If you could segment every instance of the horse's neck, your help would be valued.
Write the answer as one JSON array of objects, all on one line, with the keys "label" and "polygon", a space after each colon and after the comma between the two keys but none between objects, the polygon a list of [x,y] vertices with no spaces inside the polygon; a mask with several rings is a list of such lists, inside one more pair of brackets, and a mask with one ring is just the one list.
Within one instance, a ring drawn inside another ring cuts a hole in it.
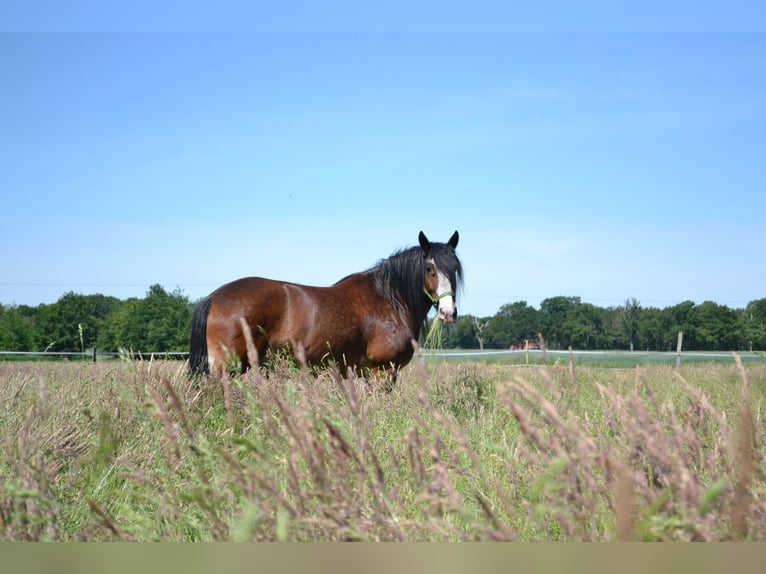
[{"label": "horse's neck", "polygon": [[407,289],[403,285],[381,284],[378,286],[382,296],[388,298],[399,317],[408,324],[415,339],[419,337],[421,330],[424,326],[427,315],[430,308],[428,304],[423,302],[423,297],[419,296],[418,292],[411,291]]}]

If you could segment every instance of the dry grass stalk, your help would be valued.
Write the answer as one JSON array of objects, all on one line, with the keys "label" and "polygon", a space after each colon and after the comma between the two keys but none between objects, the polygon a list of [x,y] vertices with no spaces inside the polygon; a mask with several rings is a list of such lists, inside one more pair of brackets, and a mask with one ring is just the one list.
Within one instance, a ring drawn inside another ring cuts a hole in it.
[{"label": "dry grass stalk", "polygon": [[616,461],[616,467],[613,471],[614,480],[613,483],[613,506],[615,517],[615,527],[617,540],[623,542],[629,542],[634,540],[635,522],[635,502],[633,473],[620,461]]},{"label": "dry grass stalk", "polygon": [[179,460],[181,456],[178,440],[178,431],[165,405],[164,401],[160,396],[156,389],[152,387],[147,388],[159,418],[165,428],[167,440],[167,451],[169,460]]},{"label": "dry grass stalk", "polygon": [[233,409],[232,398],[231,379],[227,376],[222,376],[221,382],[223,393],[224,407],[226,414],[226,418],[229,432],[233,433],[235,429],[235,414]]},{"label": "dry grass stalk", "polygon": [[575,365],[574,358],[573,349],[570,345],[568,349],[569,353],[569,371],[570,383],[576,394],[577,384],[575,370]]},{"label": "dry grass stalk", "polygon": [[239,317],[240,325],[246,341],[246,349],[248,361],[252,369],[256,369],[259,364],[259,355],[256,347],[254,341],[250,327],[244,317]]},{"label": "dry grass stalk", "polygon": [[733,497],[730,514],[730,525],[732,533],[736,538],[743,539],[747,538],[749,531],[748,519],[750,507],[752,503],[751,486],[755,474],[754,457],[754,451],[755,431],[749,402],[743,401],[739,416],[739,421],[734,448],[734,456],[736,473],[733,488]]},{"label": "dry grass stalk", "polygon": [[740,357],[735,352],[734,356],[742,383],[742,397],[734,446],[735,474],[733,489],[733,498],[730,514],[730,527],[735,538],[746,539],[749,533],[749,527],[748,520],[752,503],[752,497],[751,488],[756,471],[755,461],[756,435],[751,405],[748,378]]},{"label": "dry grass stalk", "polygon": [[122,532],[117,526],[113,517],[105,510],[99,507],[93,500],[89,499],[88,501],[88,505],[91,511],[96,514],[109,531],[112,533],[115,538],[121,541],[132,541],[132,539]]},{"label": "dry grass stalk", "polygon": [[163,377],[162,380],[163,387],[168,396],[171,406],[175,412],[185,433],[192,442],[195,440],[195,432],[194,428],[186,414],[184,407],[172,383],[167,377]]}]

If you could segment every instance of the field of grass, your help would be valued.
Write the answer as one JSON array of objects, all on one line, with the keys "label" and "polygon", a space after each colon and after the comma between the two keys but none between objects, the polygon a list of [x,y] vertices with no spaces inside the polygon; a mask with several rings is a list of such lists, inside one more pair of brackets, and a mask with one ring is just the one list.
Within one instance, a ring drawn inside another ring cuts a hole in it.
[{"label": "field of grass", "polygon": [[509,540],[599,541],[608,540],[763,540],[766,536],[766,478],[764,471],[766,365],[757,361],[742,363],[730,354],[727,362],[683,364],[679,372],[663,364],[611,371],[563,359],[543,367],[510,369],[501,361],[415,359],[389,393],[380,382],[341,378],[328,369],[315,376],[283,361],[265,376],[252,371],[230,381],[188,381],[181,362],[151,361],[0,363],[0,540],[267,541],[401,540],[414,541]]}]

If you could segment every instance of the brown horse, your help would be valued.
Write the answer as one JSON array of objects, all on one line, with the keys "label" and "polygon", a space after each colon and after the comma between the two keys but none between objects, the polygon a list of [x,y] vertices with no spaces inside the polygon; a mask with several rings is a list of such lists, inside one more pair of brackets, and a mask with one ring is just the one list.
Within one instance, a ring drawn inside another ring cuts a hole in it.
[{"label": "brown horse", "polygon": [[246,339],[241,320],[249,326],[260,364],[270,352],[287,348],[301,363],[316,366],[334,362],[343,372],[350,368],[357,372],[384,370],[395,379],[397,371],[410,361],[414,351],[413,342],[418,340],[422,329],[426,327],[429,309],[436,306],[439,319],[452,323],[458,313],[455,304],[456,294],[462,285],[462,266],[455,252],[459,237],[457,230],[447,243],[431,243],[421,230],[418,246],[396,252],[366,271],[350,275],[329,287],[315,287],[254,277],[240,279],[224,285],[199,302],[194,312],[190,348],[190,370],[192,374],[212,373],[219,376],[231,369],[231,359],[238,360],[243,370],[249,367]]}]

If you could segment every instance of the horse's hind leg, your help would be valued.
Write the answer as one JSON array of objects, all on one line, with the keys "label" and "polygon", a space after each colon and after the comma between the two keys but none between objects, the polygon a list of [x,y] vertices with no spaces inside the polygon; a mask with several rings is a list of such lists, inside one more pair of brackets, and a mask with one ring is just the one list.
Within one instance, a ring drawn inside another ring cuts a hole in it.
[{"label": "horse's hind leg", "polygon": [[209,353],[208,360],[210,376],[216,378],[222,378],[224,374],[225,368],[225,359],[221,356],[217,356],[212,352]]},{"label": "horse's hind leg", "polygon": [[234,376],[239,374],[245,370],[247,366],[247,357],[240,353],[234,348],[230,348],[223,344],[219,343],[218,345],[210,346],[209,351],[208,360],[210,375],[216,378],[222,378],[226,376]]}]

